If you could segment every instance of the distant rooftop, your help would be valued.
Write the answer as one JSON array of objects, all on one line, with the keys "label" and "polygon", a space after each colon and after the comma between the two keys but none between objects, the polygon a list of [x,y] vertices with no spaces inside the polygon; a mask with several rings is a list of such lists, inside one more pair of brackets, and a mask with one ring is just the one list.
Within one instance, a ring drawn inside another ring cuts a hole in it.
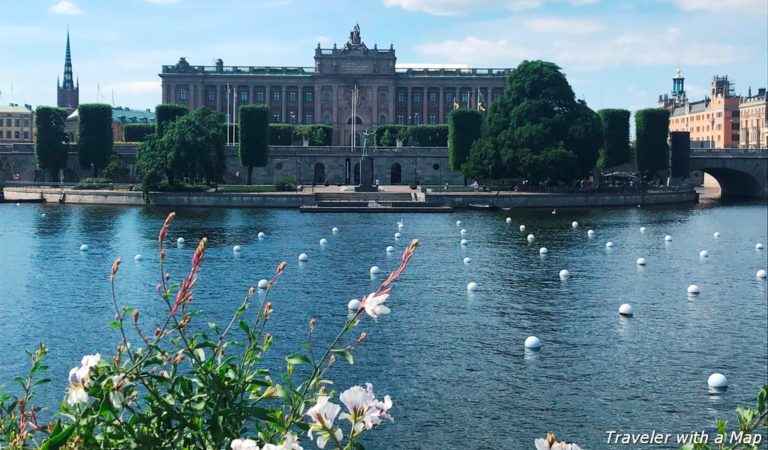
[{"label": "distant rooftop", "polygon": [[[112,122],[128,123],[132,123],[155,124],[155,113],[151,110],[138,110],[125,107],[112,107]],[[76,119],[78,116],[78,112],[76,109],[67,119]]]},{"label": "distant rooftop", "polygon": [[27,105],[20,106],[17,104],[11,104],[7,105],[0,105],[0,113],[7,114],[28,114],[32,113],[31,106]]}]

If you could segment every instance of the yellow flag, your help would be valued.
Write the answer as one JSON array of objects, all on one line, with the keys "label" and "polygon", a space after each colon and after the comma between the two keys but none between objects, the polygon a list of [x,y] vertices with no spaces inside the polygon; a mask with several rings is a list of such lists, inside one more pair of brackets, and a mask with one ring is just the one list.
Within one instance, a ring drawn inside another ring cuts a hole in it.
[{"label": "yellow flag", "polygon": [[457,103],[456,99],[454,95],[453,105],[453,109],[455,110],[460,108],[460,106],[458,102]]}]

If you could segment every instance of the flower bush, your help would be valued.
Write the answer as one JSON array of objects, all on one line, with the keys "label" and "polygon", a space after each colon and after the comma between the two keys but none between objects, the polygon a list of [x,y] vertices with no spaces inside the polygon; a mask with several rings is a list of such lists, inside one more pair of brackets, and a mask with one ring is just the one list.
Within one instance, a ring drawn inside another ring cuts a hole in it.
[{"label": "flower bush", "polygon": [[[398,268],[373,292],[363,298],[360,305],[322,353],[315,352],[313,339],[317,319],[309,320],[307,352],[285,356],[286,372],[275,378],[264,366],[263,359],[274,340],[268,329],[273,310],[269,295],[286,268],[285,262],[281,263],[269,283],[264,298],[253,312],[255,288],[250,288],[226,325],[209,324],[210,332],[191,331],[190,323],[195,315],[190,306],[194,299],[197,276],[204,263],[207,240],[203,237],[194,253],[189,272],[179,284],[170,284],[170,276],[162,270],[166,255],[163,245],[175,215],[171,212],[159,232],[160,280],[157,290],[168,312],[160,320],[142,317],[139,310],[120,305],[114,291],[121,261],[117,259],[111,269],[112,298],[116,318],[110,325],[120,333],[120,342],[113,357],[104,358],[99,354],[84,356],[78,365],[70,370],[66,397],[50,423],[38,423],[39,405],[33,405],[34,388],[51,380],[41,377],[46,368],[42,361],[48,349],[42,344],[31,355],[32,364],[28,376],[15,378],[21,387],[21,394],[0,393],[0,448],[79,449],[138,449],[151,448],[261,450],[301,450],[300,436],[305,435],[320,448],[361,449],[360,436],[392,419],[390,412],[393,403],[389,396],[377,399],[371,384],[350,387],[337,397],[343,406],[333,402],[336,395],[327,376],[338,357],[353,363],[353,352],[366,338],[365,331],[354,337],[347,336],[366,316],[377,317],[388,314],[391,309],[384,305],[394,287],[393,282],[402,274],[418,245],[415,239],[405,251]],[[237,339],[231,336],[236,326],[240,331]],[[129,334],[138,336],[132,343]]]}]

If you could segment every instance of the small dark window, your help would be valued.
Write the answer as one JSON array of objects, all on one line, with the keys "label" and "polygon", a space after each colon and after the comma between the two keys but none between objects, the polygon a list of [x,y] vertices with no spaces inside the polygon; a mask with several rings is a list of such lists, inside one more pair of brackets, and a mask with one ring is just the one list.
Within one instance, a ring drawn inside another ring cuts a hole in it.
[{"label": "small dark window", "polygon": [[432,165],[433,169],[434,170],[436,171],[440,169],[440,165],[436,163]]},{"label": "small dark window", "polygon": [[282,170],[283,166],[283,164],[282,162],[278,162],[277,164],[276,162],[275,169],[278,170]]}]

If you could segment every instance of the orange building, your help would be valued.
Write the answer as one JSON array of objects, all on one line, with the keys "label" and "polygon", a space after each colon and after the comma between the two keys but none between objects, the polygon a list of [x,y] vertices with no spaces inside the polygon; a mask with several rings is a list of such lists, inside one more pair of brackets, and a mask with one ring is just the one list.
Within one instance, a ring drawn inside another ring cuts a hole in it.
[{"label": "orange building", "polygon": [[739,103],[740,119],[740,147],[745,148],[766,148],[768,145],[768,117],[765,110],[768,109],[768,96],[765,88],[760,88],[755,96],[751,96],[751,88],[747,97],[741,98]]},{"label": "orange building", "polygon": [[699,101],[691,102],[686,97],[683,84],[684,80],[678,68],[673,82],[673,96],[659,96],[659,106],[671,110],[669,131],[689,131],[692,147],[707,148],[728,148],[739,147],[740,139],[740,122],[739,97],[734,94],[733,87],[727,76],[713,76],[710,95]]}]

